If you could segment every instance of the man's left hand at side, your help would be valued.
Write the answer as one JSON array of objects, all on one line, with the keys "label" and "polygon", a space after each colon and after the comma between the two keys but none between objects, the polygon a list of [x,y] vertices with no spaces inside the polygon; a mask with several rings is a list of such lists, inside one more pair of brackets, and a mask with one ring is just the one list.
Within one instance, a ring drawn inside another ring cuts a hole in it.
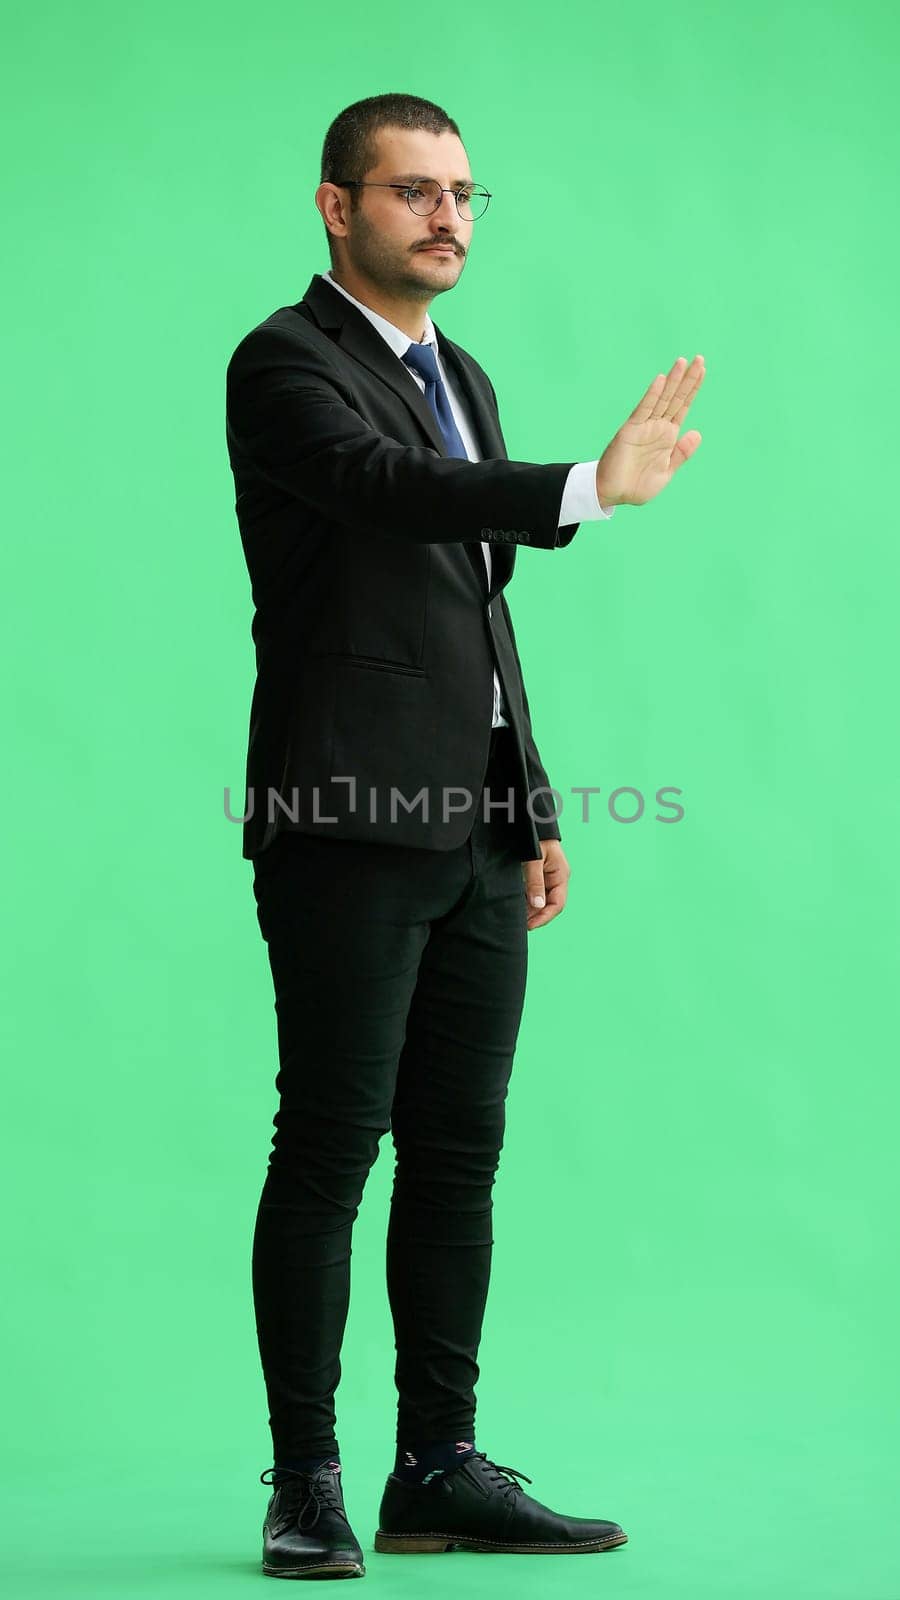
[{"label": "man's left hand at side", "polygon": [[[566,905],[570,867],[559,840],[550,839],[539,841],[543,859],[522,861],[522,867],[527,909],[527,928],[529,932],[554,919]],[[543,898],[543,906],[534,906],[533,896]]]}]

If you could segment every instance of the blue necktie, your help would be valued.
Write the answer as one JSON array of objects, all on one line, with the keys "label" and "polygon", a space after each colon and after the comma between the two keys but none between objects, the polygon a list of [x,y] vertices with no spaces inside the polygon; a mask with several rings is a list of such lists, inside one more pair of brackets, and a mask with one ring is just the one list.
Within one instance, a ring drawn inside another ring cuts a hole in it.
[{"label": "blue necktie", "polygon": [[439,374],[434,346],[430,344],[411,343],[401,360],[426,381],[425,397],[435,416],[449,456],[467,459],[467,452],[454,420],[445,386]]},{"label": "blue necktie", "polygon": [[[444,441],[448,456],[468,459],[467,452],[454,420],[446,389],[438,370],[434,346],[430,344],[411,343],[402,360],[426,381],[425,397],[435,416]],[[488,580],[483,545],[479,548],[472,544],[464,545],[478,580],[484,591],[488,593]]]}]

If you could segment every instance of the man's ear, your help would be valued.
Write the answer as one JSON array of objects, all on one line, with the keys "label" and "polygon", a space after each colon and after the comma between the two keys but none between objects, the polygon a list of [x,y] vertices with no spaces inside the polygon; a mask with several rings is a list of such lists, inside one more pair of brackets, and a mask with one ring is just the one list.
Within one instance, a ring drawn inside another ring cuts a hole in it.
[{"label": "man's ear", "polygon": [[314,200],[329,234],[332,238],[345,237],[347,230],[347,202],[342,192],[330,183],[321,183],[315,192]]}]

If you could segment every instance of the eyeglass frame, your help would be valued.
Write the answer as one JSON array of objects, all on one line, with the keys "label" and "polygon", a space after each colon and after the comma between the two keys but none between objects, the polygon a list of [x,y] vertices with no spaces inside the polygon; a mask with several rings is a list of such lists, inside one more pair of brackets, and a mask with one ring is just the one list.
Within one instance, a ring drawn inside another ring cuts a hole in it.
[{"label": "eyeglass frame", "polygon": [[[414,211],[409,198],[411,190],[417,186],[415,182],[405,184],[380,182],[369,180],[330,180],[335,187],[389,187],[405,191],[408,206],[412,214],[420,216],[433,215],[440,207],[442,200],[438,200],[429,213],[419,213]],[[483,211],[476,218],[464,218],[459,209],[459,191],[455,189],[441,188],[441,197],[445,193],[454,194],[457,212],[461,220],[468,221],[481,220],[488,208],[492,193],[481,185],[473,185],[473,190],[486,197],[486,203]],[[422,179],[418,182],[437,183],[436,179]]]}]

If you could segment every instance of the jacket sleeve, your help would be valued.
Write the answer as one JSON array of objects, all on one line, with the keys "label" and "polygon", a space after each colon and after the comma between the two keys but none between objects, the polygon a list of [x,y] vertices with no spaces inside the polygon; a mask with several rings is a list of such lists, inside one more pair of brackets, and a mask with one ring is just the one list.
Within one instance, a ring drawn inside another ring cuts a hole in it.
[{"label": "jacket sleeve", "polygon": [[[532,730],[530,709],[510,612],[505,595],[501,592],[499,597],[502,605],[519,672],[525,716],[524,741],[527,777],[529,793],[550,787],[550,782],[536,746]],[[533,799],[532,806],[535,816],[535,829],[539,838],[562,840],[558,821],[551,814],[555,808],[554,796],[550,794],[539,794]]]},{"label": "jacket sleeve", "polygon": [[431,446],[406,445],[377,431],[358,413],[338,368],[314,342],[264,323],[244,337],[230,358],[226,376],[226,433],[234,476],[248,472],[338,524],[425,543],[491,541],[555,548],[569,544],[579,526],[557,527],[563,488],[573,463],[539,464],[492,459],[476,462],[440,456]]}]

